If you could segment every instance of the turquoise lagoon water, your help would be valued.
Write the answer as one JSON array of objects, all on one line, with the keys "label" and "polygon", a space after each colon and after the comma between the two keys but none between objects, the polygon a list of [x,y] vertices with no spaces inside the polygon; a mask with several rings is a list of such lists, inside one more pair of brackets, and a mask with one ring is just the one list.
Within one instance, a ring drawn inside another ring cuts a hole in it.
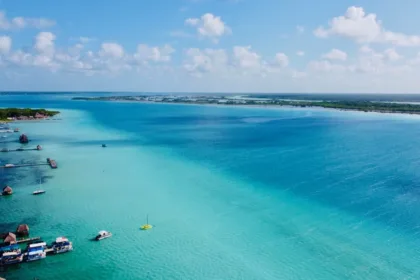
[{"label": "turquoise lagoon water", "polygon": [[[30,224],[32,236],[40,236],[49,243],[63,234],[73,241],[75,249],[72,253],[49,257],[39,262],[27,263],[0,273],[6,279],[203,279],[419,279],[420,177],[418,173],[420,165],[420,119],[416,117],[317,110],[248,108],[69,101],[67,96],[1,96],[1,106],[60,108],[60,120],[17,124],[32,140],[31,145],[42,144],[44,151],[0,154],[0,162],[44,162],[46,157],[56,158],[59,167],[56,171],[46,167],[6,170],[0,175],[2,184],[8,183],[15,189],[14,196],[0,199],[1,231],[13,230],[20,222]],[[91,238],[101,229],[110,230],[115,236],[101,242],[91,242]],[[0,139],[0,147],[17,148],[16,133]],[[47,194],[36,197],[31,195],[41,178]],[[138,229],[144,223],[148,214],[154,230],[143,232]]]}]

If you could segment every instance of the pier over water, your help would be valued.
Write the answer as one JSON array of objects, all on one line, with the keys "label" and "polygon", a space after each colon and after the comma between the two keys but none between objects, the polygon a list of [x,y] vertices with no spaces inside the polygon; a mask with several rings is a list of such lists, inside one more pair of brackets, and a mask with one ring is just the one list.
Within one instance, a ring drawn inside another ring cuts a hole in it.
[{"label": "pier over water", "polygon": [[0,168],[11,168],[28,167],[41,166],[45,165],[49,165],[52,169],[56,169],[58,167],[56,161],[48,158],[46,163],[37,163],[19,164],[6,164],[2,166],[0,166]]}]

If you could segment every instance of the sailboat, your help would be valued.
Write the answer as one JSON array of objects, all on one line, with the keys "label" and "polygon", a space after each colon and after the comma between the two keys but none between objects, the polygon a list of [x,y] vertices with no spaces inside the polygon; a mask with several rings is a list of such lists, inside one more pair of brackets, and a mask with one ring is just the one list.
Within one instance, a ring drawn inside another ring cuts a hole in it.
[{"label": "sailboat", "polygon": [[153,226],[149,224],[148,219],[148,214],[147,216],[147,220],[146,224],[145,224],[140,227],[141,230],[148,230],[153,228]]},{"label": "sailboat", "polygon": [[[40,189],[36,190],[33,192],[33,195],[38,195],[43,194],[47,191]],[[42,184],[41,180],[43,179],[40,180],[40,186]]]}]

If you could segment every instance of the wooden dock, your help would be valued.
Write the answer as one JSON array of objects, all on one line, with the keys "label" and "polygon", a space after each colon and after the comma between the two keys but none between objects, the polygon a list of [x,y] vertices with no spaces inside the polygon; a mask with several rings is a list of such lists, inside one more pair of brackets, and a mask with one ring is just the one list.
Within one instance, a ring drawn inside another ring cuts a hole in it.
[{"label": "wooden dock", "polygon": [[54,249],[53,251],[53,248],[48,248],[44,250],[46,253],[46,254],[50,254],[53,253]]},{"label": "wooden dock", "polygon": [[17,149],[1,149],[0,152],[9,152],[24,151],[36,151],[40,149],[34,148],[19,148]]},{"label": "wooden dock", "polygon": [[18,244],[25,243],[33,241],[36,241],[42,239],[39,237],[32,237],[34,238],[30,238],[20,239],[16,241],[17,243]]},{"label": "wooden dock", "polygon": [[48,163],[36,163],[32,164],[16,164],[0,166],[0,168],[11,168],[28,167],[38,166],[47,165],[51,165]]},{"label": "wooden dock", "polygon": [[49,165],[52,169],[56,169],[58,167],[56,161],[48,158],[47,161],[47,163],[39,163],[21,164],[8,164],[1,166],[0,167],[1,168],[7,168],[7,169],[11,168],[28,167],[41,166],[45,165]]}]

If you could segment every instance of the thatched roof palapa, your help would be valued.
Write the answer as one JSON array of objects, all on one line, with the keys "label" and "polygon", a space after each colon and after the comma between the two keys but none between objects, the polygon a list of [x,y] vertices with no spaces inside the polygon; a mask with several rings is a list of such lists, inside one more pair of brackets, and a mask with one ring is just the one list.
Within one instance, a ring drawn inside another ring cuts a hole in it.
[{"label": "thatched roof palapa", "polygon": [[2,194],[12,194],[13,192],[12,188],[10,186],[6,186],[4,187],[2,192],[4,193]]},{"label": "thatched roof palapa", "polygon": [[19,142],[23,144],[26,143],[27,143],[29,142],[28,137],[24,134],[22,134],[19,138]]},{"label": "thatched roof palapa", "polygon": [[6,236],[4,240],[4,243],[10,242],[11,243],[15,243],[17,239],[16,240],[16,235],[13,233],[9,232]]},{"label": "thatched roof palapa", "polygon": [[19,236],[25,236],[29,235],[29,226],[26,224],[22,224],[17,227],[16,232]]}]

